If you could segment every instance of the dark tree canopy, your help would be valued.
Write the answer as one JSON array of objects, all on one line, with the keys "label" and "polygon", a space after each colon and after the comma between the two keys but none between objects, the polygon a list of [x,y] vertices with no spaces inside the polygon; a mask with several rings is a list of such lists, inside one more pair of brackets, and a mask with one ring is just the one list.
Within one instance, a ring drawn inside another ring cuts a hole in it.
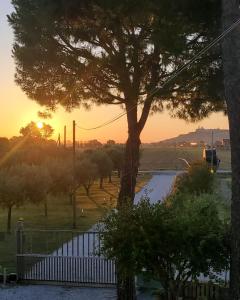
[{"label": "dark tree canopy", "polygon": [[175,80],[175,83],[151,97],[152,88],[160,87],[166,78],[182,64],[191,58],[218,34],[220,11],[218,0],[160,0],[139,1],[89,0],[85,1],[75,0],[62,1],[56,0],[12,0],[15,10],[8,19],[15,32],[14,54],[17,65],[16,81],[27,94],[31,98],[43,105],[53,109],[59,104],[70,110],[81,105],[89,107],[93,101],[98,104],[124,104],[127,108],[137,104],[144,105],[143,112],[138,125],[141,132],[146,120],[151,106],[152,111],[162,110],[165,105],[175,114],[180,117],[190,119],[199,119],[206,116],[211,112],[222,109],[223,105],[221,92],[221,59],[216,49],[203,57],[200,63],[194,65]]}]

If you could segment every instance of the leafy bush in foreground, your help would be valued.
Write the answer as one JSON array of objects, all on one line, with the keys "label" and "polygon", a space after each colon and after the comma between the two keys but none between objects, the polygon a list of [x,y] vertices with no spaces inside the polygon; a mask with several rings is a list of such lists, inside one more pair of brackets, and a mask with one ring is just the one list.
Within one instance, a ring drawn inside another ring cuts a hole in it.
[{"label": "leafy bush in foreground", "polygon": [[116,260],[118,268],[122,277],[140,274],[144,270],[146,270],[145,274],[160,281],[166,292],[170,292],[177,297],[182,287],[190,279],[195,281],[200,274],[207,276],[213,276],[215,272],[220,272],[227,269],[229,253],[228,234],[228,226],[221,219],[218,214],[217,204],[212,195],[202,195],[201,197],[186,195],[178,195],[177,199],[173,197],[166,203],[150,204],[149,200],[144,200],[138,205],[134,207],[126,207],[121,211],[115,211],[108,215],[104,221],[106,231],[104,235],[103,249],[108,257]]}]

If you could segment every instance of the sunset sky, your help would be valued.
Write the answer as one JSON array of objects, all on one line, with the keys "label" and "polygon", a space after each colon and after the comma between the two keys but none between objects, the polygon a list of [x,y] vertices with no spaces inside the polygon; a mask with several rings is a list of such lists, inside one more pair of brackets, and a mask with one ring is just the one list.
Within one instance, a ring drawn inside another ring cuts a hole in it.
[{"label": "sunset sky", "polygon": [[[14,73],[15,69],[14,62],[11,56],[11,50],[13,42],[13,34],[7,22],[6,15],[13,11],[9,0],[1,0],[0,3],[0,88],[0,118],[1,122],[0,129],[0,136],[5,136],[9,137],[19,134],[19,129],[31,121],[40,121],[36,113],[40,110],[45,110],[28,98],[14,82]],[[200,126],[207,128],[228,128],[227,118],[221,113],[217,114],[212,114],[210,118],[198,123],[190,124],[183,121],[170,118],[167,112],[156,114],[150,117],[146,126],[142,134],[142,142],[148,142],[157,141],[194,130]],[[91,111],[86,111],[82,108],[71,113],[67,113],[61,108],[54,114],[52,119],[46,122],[53,126],[55,130],[55,139],[58,134],[63,132],[64,124],[68,129],[68,139],[72,139],[70,132],[72,124],[74,118],[79,126],[88,127],[96,126],[108,120],[121,113],[120,108],[109,106],[104,106],[100,107],[93,107]],[[93,131],[83,131],[79,129],[77,132],[77,139],[82,140],[97,139],[104,142],[109,139],[113,139],[119,142],[124,142],[127,136],[126,117],[104,128]]]}]

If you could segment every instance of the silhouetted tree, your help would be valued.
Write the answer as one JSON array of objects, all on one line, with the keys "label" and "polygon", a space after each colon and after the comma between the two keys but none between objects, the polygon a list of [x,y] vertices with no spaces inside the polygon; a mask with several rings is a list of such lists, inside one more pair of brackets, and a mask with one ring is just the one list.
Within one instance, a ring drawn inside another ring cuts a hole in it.
[{"label": "silhouetted tree", "polygon": [[44,128],[40,129],[41,135],[44,139],[48,139],[53,135],[54,131],[54,130],[51,125],[43,123],[43,127]]},{"label": "silhouetted tree", "polygon": [[[200,50],[204,48],[219,31],[220,7],[218,0],[160,0],[130,0],[117,1],[87,0],[83,1],[71,0],[66,1],[48,0],[12,0],[15,10],[8,19],[15,33],[14,54],[17,66],[16,81],[30,98],[53,110],[59,103],[69,110],[77,108],[81,105],[88,108],[94,104],[109,104],[123,106],[126,112],[128,125],[128,137],[118,203],[119,208],[131,199],[133,204],[139,163],[140,135],[151,112],[161,111],[165,108],[169,109],[174,116],[190,120],[197,120],[223,108],[221,82],[221,58],[218,51],[211,51],[203,57],[200,64],[195,64],[175,79],[173,84],[167,88],[156,91],[171,74]],[[119,299],[125,299],[124,294],[128,295],[126,299],[133,299],[127,291],[134,285],[132,277],[123,289],[119,289]]]},{"label": "silhouetted tree", "polygon": [[117,143],[113,140],[108,140],[106,143],[106,145],[111,145],[112,146],[116,144]]},{"label": "silhouetted tree", "polygon": [[46,110],[44,111],[38,111],[38,114],[39,118],[44,119],[51,119],[52,117],[52,115],[50,111]]},{"label": "silhouetted tree", "polygon": [[39,138],[41,137],[41,133],[35,122],[30,122],[29,124],[24,127],[23,126],[20,130],[20,134],[24,135],[22,136],[27,136],[33,138]]},{"label": "silhouetted tree", "polygon": [[54,130],[51,126],[51,125],[43,123],[43,127],[42,128],[38,128],[36,123],[34,122],[30,122],[27,126],[23,127],[20,129],[20,133],[24,136],[28,136],[30,138],[42,138],[47,139],[51,137],[54,131]]}]

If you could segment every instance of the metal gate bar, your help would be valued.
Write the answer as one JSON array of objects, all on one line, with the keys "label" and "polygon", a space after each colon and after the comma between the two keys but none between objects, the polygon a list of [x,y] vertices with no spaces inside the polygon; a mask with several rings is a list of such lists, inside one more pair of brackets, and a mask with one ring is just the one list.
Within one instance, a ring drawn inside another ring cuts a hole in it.
[{"label": "metal gate bar", "polygon": [[18,254],[17,259],[18,279],[21,281],[45,281],[60,282],[84,284],[109,285],[114,285],[117,283],[116,278],[115,261],[97,257],[87,257],[53,256],[26,254]]}]

